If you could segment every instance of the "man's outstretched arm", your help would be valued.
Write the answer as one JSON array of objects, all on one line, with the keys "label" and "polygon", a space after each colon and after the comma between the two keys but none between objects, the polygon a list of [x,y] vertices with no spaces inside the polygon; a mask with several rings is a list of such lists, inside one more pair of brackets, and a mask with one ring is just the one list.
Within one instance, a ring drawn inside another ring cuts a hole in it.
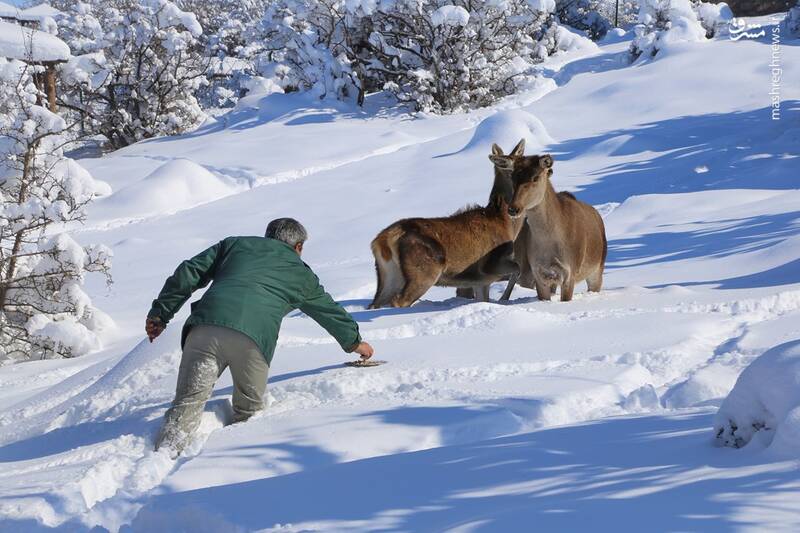
[{"label": "man's outstretched arm", "polygon": [[335,338],[345,352],[354,352],[366,359],[373,355],[373,348],[366,342],[362,341],[357,323],[347,311],[333,300],[331,296],[325,291],[323,286],[316,279],[316,285],[309,293],[299,309],[318,323]]},{"label": "man's outstretched arm", "polygon": [[153,301],[151,309],[148,314],[145,327],[148,337],[151,341],[158,336],[181,307],[190,297],[193,292],[206,286],[213,279],[215,263],[223,243],[219,242],[190,259],[183,261],[166,281],[157,298]]}]

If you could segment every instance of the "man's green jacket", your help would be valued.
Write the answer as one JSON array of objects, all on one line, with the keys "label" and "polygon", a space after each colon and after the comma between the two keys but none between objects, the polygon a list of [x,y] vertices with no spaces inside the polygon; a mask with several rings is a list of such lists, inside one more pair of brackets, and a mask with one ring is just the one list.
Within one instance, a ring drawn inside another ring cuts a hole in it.
[{"label": "man's green jacket", "polygon": [[192,326],[202,324],[224,326],[244,333],[255,341],[270,365],[282,319],[294,309],[299,309],[324,327],[348,353],[353,351],[361,340],[357,323],[324,289],[316,275],[300,258],[293,248],[279,240],[259,237],[229,237],[180,264],[173,275],[168,278],[157,299],[153,301],[148,317],[159,317],[164,324],[168,323],[193,292],[214,281],[199,301],[192,303],[190,316],[183,327],[182,346]]}]

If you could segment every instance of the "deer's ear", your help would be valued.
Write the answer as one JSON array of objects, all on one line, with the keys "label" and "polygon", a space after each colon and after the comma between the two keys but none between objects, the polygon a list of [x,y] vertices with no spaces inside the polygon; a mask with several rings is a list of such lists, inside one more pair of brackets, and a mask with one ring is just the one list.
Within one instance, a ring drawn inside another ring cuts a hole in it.
[{"label": "deer's ear", "polygon": [[515,156],[522,156],[524,152],[526,140],[523,137],[512,150],[510,154],[508,155]]},{"label": "deer's ear", "polygon": [[547,168],[549,169],[553,167],[553,159],[551,155],[545,155],[540,157],[539,162],[541,167],[543,168]]},{"label": "deer's ear", "polygon": [[492,149],[492,155],[499,156],[505,155],[504,154],[502,149],[498,144],[494,143],[493,142]]},{"label": "deer's ear", "polygon": [[514,161],[512,157],[508,156],[494,155],[490,155],[489,158],[496,167],[507,170],[512,170],[514,166]]}]

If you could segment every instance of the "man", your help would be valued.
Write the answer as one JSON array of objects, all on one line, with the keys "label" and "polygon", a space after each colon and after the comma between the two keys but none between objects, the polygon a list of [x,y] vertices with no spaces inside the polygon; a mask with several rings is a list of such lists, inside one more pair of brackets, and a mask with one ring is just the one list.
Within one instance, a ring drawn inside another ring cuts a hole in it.
[{"label": "man", "polygon": [[182,330],[182,355],[175,397],[156,442],[156,449],[169,448],[174,456],[180,454],[197,428],[206,402],[219,375],[229,366],[233,380],[233,409],[235,422],[243,421],[262,408],[268,373],[282,319],[292,310],[299,309],[325,328],[346,352],[356,352],[365,360],[373,356],[373,348],[360,337],[358,326],[354,319],[326,293],[315,274],[300,258],[307,235],[305,228],[293,218],[280,218],[269,223],[265,237],[229,237],[179,265],[174,274],[168,278],[146,319],[146,332],[151,342],[158,336],[193,292],[213,282],[201,299],[191,305],[191,313]]}]

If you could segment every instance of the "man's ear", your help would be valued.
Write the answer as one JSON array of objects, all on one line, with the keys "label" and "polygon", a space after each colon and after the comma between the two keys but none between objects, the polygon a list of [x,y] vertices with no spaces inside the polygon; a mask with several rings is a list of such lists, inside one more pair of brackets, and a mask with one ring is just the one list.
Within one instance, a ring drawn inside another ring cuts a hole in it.
[{"label": "man's ear", "polygon": [[525,146],[526,142],[524,138],[522,138],[512,150],[510,154],[509,155],[513,157],[516,156],[522,156],[524,153]]},{"label": "man's ear", "polygon": [[298,242],[294,247],[295,251],[299,254],[301,254],[303,250],[303,247],[304,243],[302,242]]},{"label": "man's ear", "polygon": [[514,159],[510,156],[488,155],[491,162],[496,166],[501,169],[508,170],[513,170],[514,164]]},{"label": "man's ear", "polygon": [[547,154],[542,156],[541,156],[539,160],[539,163],[542,168],[552,168],[553,166],[554,161],[551,155]]},{"label": "man's ear", "polygon": [[493,143],[492,148],[492,155],[500,156],[504,155],[504,153],[501,147],[495,143]]}]

